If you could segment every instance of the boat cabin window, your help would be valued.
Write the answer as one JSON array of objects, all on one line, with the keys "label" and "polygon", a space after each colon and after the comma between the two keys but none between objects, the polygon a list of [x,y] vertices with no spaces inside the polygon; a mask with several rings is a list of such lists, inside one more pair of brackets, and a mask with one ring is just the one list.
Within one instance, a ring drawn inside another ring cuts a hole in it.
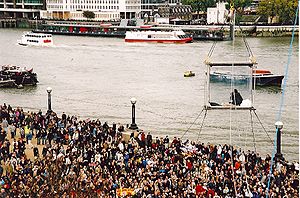
[{"label": "boat cabin window", "polygon": [[27,42],[39,43],[38,42],[37,40],[32,40],[28,39]]},{"label": "boat cabin window", "polygon": [[52,35],[40,35],[30,34],[26,34],[25,37],[30,37],[39,38],[43,38],[52,37]]},{"label": "boat cabin window", "polygon": [[148,35],[148,38],[151,38],[151,35]]}]

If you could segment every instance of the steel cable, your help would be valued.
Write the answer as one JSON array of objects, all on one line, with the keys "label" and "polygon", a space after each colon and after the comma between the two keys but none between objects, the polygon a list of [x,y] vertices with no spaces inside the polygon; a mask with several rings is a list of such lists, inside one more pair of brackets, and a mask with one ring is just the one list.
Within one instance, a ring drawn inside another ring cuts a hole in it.
[{"label": "steel cable", "polygon": [[[283,89],[281,97],[279,109],[277,117],[277,121],[280,121],[283,109],[284,100],[286,85],[288,77],[288,73],[289,67],[291,61],[291,57],[293,48],[293,45],[295,34],[296,25],[298,16],[299,8],[299,3],[300,1],[298,1],[298,5],[296,11],[294,23],[293,27],[292,36],[288,52],[288,58],[287,63],[285,69],[285,76],[283,85]],[[266,197],[267,198],[269,197],[269,192],[271,180],[271,175],[273,170],[273,166],[275,153],[277,149],[277,146],[275,142],[277,141],[277,135],[279,130],[280,129],[276,128],[276,132],[274,140],[274,145],[271,162],[267,188]]]}]

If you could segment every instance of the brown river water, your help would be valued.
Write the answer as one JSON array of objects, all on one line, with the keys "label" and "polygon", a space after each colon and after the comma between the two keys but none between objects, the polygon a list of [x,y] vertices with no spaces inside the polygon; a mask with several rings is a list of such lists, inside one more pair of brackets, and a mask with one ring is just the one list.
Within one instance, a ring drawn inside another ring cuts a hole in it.
[{"label": "brown river water", "polygon": [[[257,118],[253,115],[253,135],[251,125],[251,117],[249,111],[209,111],[200,132],[203,114],[193,123],[203,108],[205,93],[205,72],[206,68],[203,62],[213,42],[209,41],[198,41],[188,44],[167,44],[125,43],[123,39],[117,38],[104,38],[65,36],[53,35],[54,47],[24,47],[17,44],[24,30],[16,29],[0,29],[0,65],[9,64],[32,67],[38,75],[39,84],[35,87],[26,87],[22,89],[0,89],[0,103],[5,102],[15,107],[20,106],[27,110],[47,110],[47,98],[46,87],[52,87],[52,107],[59,115],[63,112],[83,118],[99,118],[102,122],[127,124],[131,122],[131,107],[130,98],[134,96],[137,100],[136,107],[136,120],[138,127],[147,132],[151,132],[154,136],[165,135],[181,137],[184,133],[183,139],[197,140],[214,143],[231,143],[244,149],[254,150],[254,141],[257,151],[263,156],[274,151],[272,143],[275,136],[275,124],[280,105],[281,90],[274,88],[258,88],[253,93],[255,110],[267,133],[263,129]],[[281,121],[284,123],[282,138],[282,152],[286,159],[299,161],[299,42],[295,39],[288,75]],[[288,53],[290,37],[282,38],[248,38],[247,40],[258,63],[258,68],[271,70],[275,74],[284,74],[288,58]],[[247,51],[241,38],[236,38],[235,42],[228,41],[218,42],[211,59],[218,61],[224,60],[247,61]],[[212,84],[212,95],[214,102],[225,103],[229,101],[231,87],[225,84]],[[191,70],[196,73],[196,77],[186,78],[182,76],[186,70]],[[238,87],[244,98],[249,98],[250,91],[243,87]]]}]

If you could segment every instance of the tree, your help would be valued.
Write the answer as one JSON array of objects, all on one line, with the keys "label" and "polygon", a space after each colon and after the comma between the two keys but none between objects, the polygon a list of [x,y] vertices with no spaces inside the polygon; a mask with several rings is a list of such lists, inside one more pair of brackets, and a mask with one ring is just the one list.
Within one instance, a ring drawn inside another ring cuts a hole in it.
[{"label": "tree", "polygon": [[191,5],[193,12],[197,12],[198,16],[199,16],[200,11],[207,12],[207,8],[210,7],[214,7],[216,4],[215,0],[182,0],[182,4],[187,5]]},{"label": "tree", "polygon": [[292,23],[295,17],[296,11],[298,4],[298,0],[261,0],[259,4],[258,11],[259,14],[266,17],[270,17],[270,21],[272,22],[274,17],[278,17],[279,22],[282,23]]},{"label": "tree", "polygon": [[95,13],[91,11],[84,11],[83,14],[84,17],[88,19],[92,19],[95,18]]}]

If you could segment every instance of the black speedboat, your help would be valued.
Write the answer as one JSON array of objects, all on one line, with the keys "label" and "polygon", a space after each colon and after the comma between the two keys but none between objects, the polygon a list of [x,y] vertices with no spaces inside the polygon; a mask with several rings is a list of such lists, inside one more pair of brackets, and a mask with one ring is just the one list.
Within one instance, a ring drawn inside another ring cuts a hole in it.
[{"label": "black speedboat", "polygon": [[9,84],[14,85],[18,87],[26,85],[36,85],[38,82],[36,73],[33,73],[33,69],[26,69],[26,67],[20,67],[16,66],[4,65],[0,71],[0,83],[3,82],[5,82],[13,80],[15,84],[11,83]]},{"label": "black speedboat", "polygon": [[[276,75],[267,70],[260,70],[255,69],[253,72],[252,80],[253,85],[260,86],[281,86],[284,76],[282,75]],[[218,82],[231,83],[231,81],[233,81],[237,84],[245,84],[249,82],[250,75],[233,75],[229,72],[213,72],[211,73],[210,74],[210,80],[213,82]]]},{"label": "black speedboat", "polygon": [[1,78],[0,83],[0,88],[7,88],[14,87],[18,87],[14,81],[15,80],[2,80]]}]

